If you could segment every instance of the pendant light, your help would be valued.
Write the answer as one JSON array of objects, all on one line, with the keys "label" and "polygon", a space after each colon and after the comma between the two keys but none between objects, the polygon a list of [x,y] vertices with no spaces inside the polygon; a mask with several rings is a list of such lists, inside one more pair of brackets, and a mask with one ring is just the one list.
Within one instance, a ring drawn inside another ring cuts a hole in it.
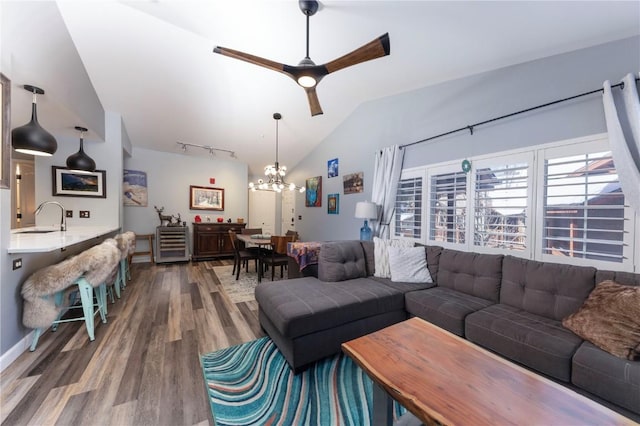
[{"label": "pendant light", "polygon": [[276,153],[275,164],[265,166],[265,176],[267,177],[267,181],[262,179],[258,179],[257,183],[251,182],[249,183],[249,187],[252,191],[261,190],[280,192],[284,189],[289,189],[290,191],[297,190],[301,193],[305,191],[305,187],[300,187],[292,183],[287,183],[285,180],[286,170],[287,170],[286,166],[280,166],[278,159],[278,122],[282,117],[280,113],[274,113],[273,117],[276,122]]},{"label": "pendant light", "polygon": [[36,99],[36,95],[45,93],[43,89],[29,85],[23,85],[24,89],[33,93],[32,112],[31,121],[24,125],[13,129],[11,135],[13,148],[18,152],[31,155],[46,156],[51,156],[57,151],[57,142],[53,135],[52,135],[40,126],[37,120]]},{"label": "pendant light", "polygon": [[80,132],[80,143],[78,152],[69,156],[66,161],[67,168],[74,171],[87,172],[91,172],[95,171],[96,165],[95,161],[84,152],[83,145],[83,134],[89,129],[82,127],[77,126],[74,128]]}]

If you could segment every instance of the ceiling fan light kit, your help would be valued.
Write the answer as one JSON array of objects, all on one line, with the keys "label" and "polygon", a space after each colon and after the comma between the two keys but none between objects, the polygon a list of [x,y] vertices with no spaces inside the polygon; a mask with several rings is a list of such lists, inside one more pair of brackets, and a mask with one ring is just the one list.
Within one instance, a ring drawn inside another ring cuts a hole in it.
[{"label": "ceiling fan light kit", "polygon": [[317,12],[319,3],[315,0],[299,0],[299,7],[307,19],[306,32],[306,55],[296,66],[284,64],[232,49],[216,46],[213,51],[219,54],[267,68],[284,74],[290,77],[306,91],[312,117],[323,113],[316,92],[316,87],[323,77],[335,71],[390,54],[390,43],[389,34],[387,33],[347,54],[325,64],[317,66],[311,59],[309,53],[309,18]]},{"label": "ceiling fan light kit", "polygon": [[52,156],[57,150],[57,142],[54,136],[41,127],[37,120],[36,95],[46,93],[41,88],[29,85],[24,85],[23,88],[33,94],[31,121],[24,125],[13,129],[11,133],[12,145],[14,149],[18,152],[30,155],[45,156]]},{"label": "ceiling fan light kit", "polygon": [[274,113],[273,117],[276,122],[276,155],[275,164],[270,164],[265,167],[265,175],[268,180],[258,179],[256,183],[252,182],[249,183],[249,188],[253,191],[261,190],[268,191],[280,192],[285,189],[289,189],[291,191],[297,190],[301,193],[305,191],[305,187],[300,187],[292,183],[287,183],[285,180],[286,170],[287,170],[286,166],[280,166],[278,159],[278,122],[283,116],[279,113]]},{"label": "ceiling fan light kit", "polygon": [[85,153],[83,147],[83,134],[89,129],[77,126],[74,128],[80,132],[80,143],[78,152],[69,156],[66,161],[67,168],[73,171],[78,172],[94,172],[96,168],[96,164],[94,160]]}]

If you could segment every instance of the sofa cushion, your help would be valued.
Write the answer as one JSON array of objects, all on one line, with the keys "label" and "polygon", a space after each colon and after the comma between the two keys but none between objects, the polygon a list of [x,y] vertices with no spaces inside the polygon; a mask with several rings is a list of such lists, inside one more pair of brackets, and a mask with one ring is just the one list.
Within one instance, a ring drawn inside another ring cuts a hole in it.
[{"label": "sofa cushion", "polygon": [[319,331],[333,328],[357,320],[393,311],[404,311],[404,297],[403,293],[369,278],[359,278],[337,283],[320,281],[312,276],[290,280],[270,282],[262,282],[255,288],[255,297],[262,311],[284,337],[293,338]]},{"label": "sofa cushion", "polygon": [[467,339],[491,350],[507,358],[562,381],[569,382],[571,378],[571,360],[573,355],[582,342],[580,338],[562,326],[561,322],[531,313],[505,304],[496,304],[466,316],[465,333]]},{"label": "sofa cushion", "polygon": [[596,272],[595,283],[600,283],[604,281],[610,280],[618,283],[623,285],[632,286],[640,286],[640,274],[636,273],[617,271],[599,270]]},{"label": "sofa cushion", "polygon": [[431,283],[421,282],[416,283],[414,282],[394,282],[389,278],[368,277],[371,279],[404,293],[432,288],[436,286],[436,284],[432,282]]},{"label": "sofa cushion", "polygon": [[614,356],[600,349],[588,342],[583,342],[574,355],[572,363],[572,383],[585,390],[634,412],[640,415],[640,362],[629,361]]},{"label": "sofa cushion", "polygon": [[391,280],[395,282],[425,282],[429,283],[433,282],[431,275],[427,266],[426,251],[424,247],[412,247],[408,248],[394,247],[388,247],[389,262],[391,273]]},{"label": "sofa cushion", "polygon": [[447,249],[443,249],[440,256],[439,267],[437,274],[437,286],[452,289],[497,303],[499,299],[502,270],[502,255],[481,254]]},{"label": "sofa cushion", "polygon": [[362,246],[359,241],[341,241],[323,244],[319,253],[318,266],[318,277],[321,281],[332,282],[343,281],[356,278],[366,277],[366,269],[364,253]]},{"label": "sofa cushion", "polygon": [[365,254],[367,276],[373,276],[375,271],[375,249],[373,241],[360,241],[362,247]]},{"label": "sofa cushion", "polygon": [[578,311],[563,319],[562,324],[579,336],[611,354],[623,358],[636,361],[640,360],[640,286],[626,286],[608,280],[598,284]]},{"label": "sofa cushion", "polygon": [[503,264],[503,271],[499,302],[535,314],[559,321],[579,309],[594,287],[596,268],[565,265],[529,260],[506,255]]},{"label": "sofa cushion", "polygon": [[411,240],[403,239],[382,239],[374,236],[374,249],[375,267],[374,276],[381,278],[391,278],[391,274],[388,255],[388,247],[414,247],[415,243]]},{"label": "sofa cushion", "polygon": [[426,290],[409,292],[405,294],[405,300],[406,310],[411,314],[426,320],[459,336],[464,336],[464,322],[467,315],[480,309],[490,306],[493,302],[461,292],[446,288],[438,287]]}]

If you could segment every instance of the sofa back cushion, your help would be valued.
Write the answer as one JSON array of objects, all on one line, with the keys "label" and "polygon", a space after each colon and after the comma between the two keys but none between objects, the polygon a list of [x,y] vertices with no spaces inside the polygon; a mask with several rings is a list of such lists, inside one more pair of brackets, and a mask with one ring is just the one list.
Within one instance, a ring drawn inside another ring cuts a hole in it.
[{"label": "sofa back cushion", "polygon": [[502,263],[503,255],[495,255],[464,252],[448,249],[443,249],[440,254],[437,275],[437,286],[449,288],[497,303],[499,299],[502,270]]},{"label": "sofa back cushion", "polygon": [[640,274],[636,273],[616,271],[598,270],[596,273],[595,283],[598,284],[602,282],[610,280],[623,285],[634,286],[640,286]]},{"label": "sofa back cushion", "polygon": [[332,282],[343,281],[367,276],[365,254],[362,246],[359,241],[342,241],[323,244],[319,253],[318,264],[318,277],[321,281]]},{"label": "sofa back cushion", "polygon": [[367,276],[373,276],[375,271],[375,258],[374,254],[375,250],[373,241],[366,241],[362,240],[364,241],[360,241],[365,254],[366,268]]},{"label": "sofa back cushion", "polygon": [[500,297],[500,302],[544,317],[560,321],[565,317],[578,310],[594,288],[596,269],[592,267],[585,267],[542,262],[518,258],[511,256],[505,256],[503,263],[503,270]]}]

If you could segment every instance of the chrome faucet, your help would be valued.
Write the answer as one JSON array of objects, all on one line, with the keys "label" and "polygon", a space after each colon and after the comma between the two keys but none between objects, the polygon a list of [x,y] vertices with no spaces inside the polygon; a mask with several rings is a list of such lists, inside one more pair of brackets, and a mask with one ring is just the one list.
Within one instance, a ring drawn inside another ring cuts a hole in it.
[{"label": "chrome faucet", "polygon": [[63,205],[58,202],[54,201],[45,201],[38,206],[34,214],[37,215],[41,212],[44,206],[48,204],[53,204],[59,206],[61,209],[61,218],[60,231],[66,231],[66,224],[65,209]]}]

